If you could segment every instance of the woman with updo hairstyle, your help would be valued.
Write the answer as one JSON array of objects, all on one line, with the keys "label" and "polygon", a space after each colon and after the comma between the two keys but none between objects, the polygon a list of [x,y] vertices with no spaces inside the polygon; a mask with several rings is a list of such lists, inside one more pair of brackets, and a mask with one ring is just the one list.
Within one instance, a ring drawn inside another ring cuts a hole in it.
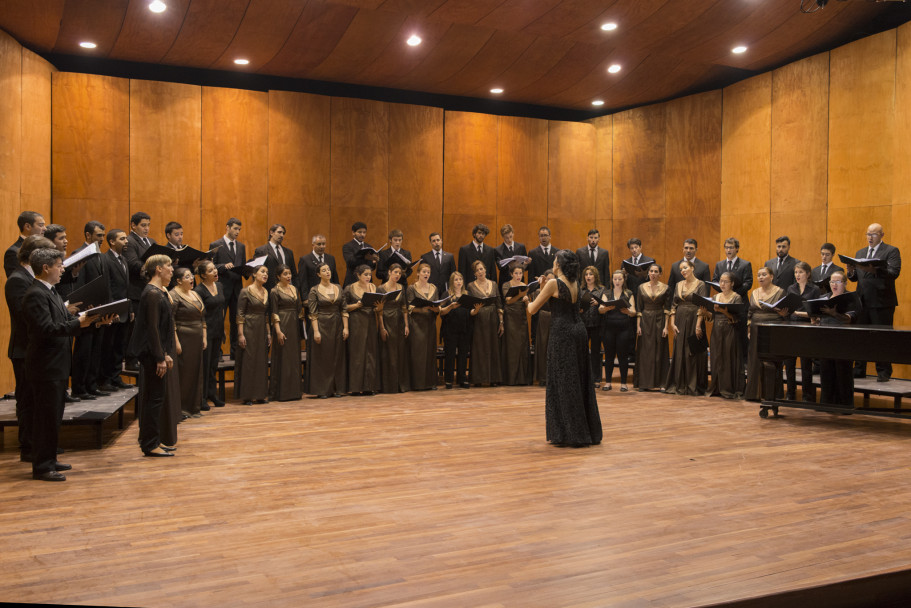
[{"label": "woman with updo hairstyle", "polygon": [[[794,267],[795,282],[788,286],[786,294],[794,293],[801,297],[802,302],[823,297],[821,291],[810,279],[812,270],[809,264],[803,261],[798,261]],[[813,381],[813,370],[814,362],[811,358],[800,356],[802,399],[807,402],[816,402],[816,391]],[[796,400],[796,357],[784,360],[784,365],[787,381],[786,400]],[[791,311],[790,322],[809,324],[810,320],[808,313],[802,310]]]},{"label": "woman with updo hairstyle", "polygon": [[637,301],[641,304],[637,319],[637,347],[636,366],[634,372],[634,384],[639,391],[655,390],[664,388],[667,378],[669,366],[669,355],[667,319],[670,307],[670,290],[667,284],[660,281],[662,267],[654,262],[648,268],[648,281],[639,285]]},{"label": "woman with updo hairstyle", "polygon": [[690,337],[695,336],[701,340],[705,335],[704,309],[697,305],[693,299],[695,294],[708,298],[708,288],[704,282],[696,278],[693,264],[684,259],[679,264],[679,270],[684,280],[676,282],[669,319],[670,328],[674,334],[673,355],[668,376],[666,392],[672,394],[703,396],[708,388],[708,361],[706,349],[694,355],[689,343]]},{"label": "woman with updo hairstyle", "polygon": [[206,347],[203,353],[203,387],[201,403],[201,410],[206,412],[209,408],[206,401],[211,401],[215,407],[223,407],[226,403],[218,397],[216,377],[218,365],[221,359],[221,349],[224,338],[224,320],[226,303],[223,291],[218,281],[218,272],[214,263],[210,260],[205,260],[196,266],[196,273],[201,282],[194,289],[205,307]]},{"label": "woman with updo hairstyle", "polygon": [[269,293],[265,286],[270,274],[267,266],[259,266],[254,271],[251,284],[241,290],[238,300],[237,318],[238,340],[237,360],[235,367],[235,395],[243,405],[261,404],[267,402],[269,391],[268,368],[268,354],[271,343],[271,336],[269,328]]},{"label": "woman with updo hairstyle", "polygon": [[436,332],[436,319],[440,309],[439,306],[416,306],[415,302],[418,298],[431,302],[439,299],[436,286],[429,282],[431,268],[429,264],[422,262],[418,267],[416,281],[406,289],[411,331],[409,338],[411,385],[412,390],[437,390],[438,377],[436,353],[437,349]]},{"label": "woman with updo hairstyle", "polygon": [[773,304],[786,296],[785,290],[773,284],[774,270],[765,265],[757,270],[758,287],[753,290],[750,295],[748,314],[748,326],[749,350],[747,358],[747,379],[744,398],[751,401],[780,399],[783,395],[782,384],[782,363],[778,361],[764,361],[758,357],[758,341],[755,325],[765,322],[779,322],[787,319],[791,311],[784,309],[777,311],[761,306],[762,302]]},{"label": "woman with updo hairstyle", "polygon": [[[743,370],[743,358],[740,328],[745,322],[745,315],[737,315],[716,304],[713,311],[713,324],[710,349],[712,377],[710,386],[706,396],[721,396],[728,399],[740,399],[744,393],[745,385]],[[733,289],[735,278],[732,272],[723,272],[718,280],[722,290],[715,298],[716,301],[727,304],[743,304],[742,298]]]},{"label": "woman with updo hairstyle", "polygon": [[[176,414],[165,412],[165,404],[169,390],[168,376],[172,375],[174,363],[175,329],[172,313],[172,304],[166,288],[173,274],[172,260],[166,255],[152,255],[145,261],[141,274],[149,279],[141,295],[137,308],[126,357],[138,359],[140,363],[139,382],[139,443],[143,454],[148,457],[162,457],[173,456],[173,447],[176,443],[176,427],[180,414],[179,399],[175,396]],[[168,449],[162,448],[163,441],[167,441]],[[163,436],[162,421],[167,428]]]},{"label": "woman with updo hairstyle", "polygon": [[527,385],[531,383],[531,372],[529,346],[529,335],[527,309],[529,299],[526,288],[509,298],[505,296],[511,288],[524,285],[524,268],[518,264],[512,264],[510,270],[511,279],[503,283],[501,290],[504,302],[504,311],[505,331],[503,341],[503,355],[504,383],[509,386]]},{"label": "woman with updo hairstyle", "polygon": [[176,331],[176,343],[175,370],[179,379],[181,412],[184,418],[189,417],[198,418],[202,416],[201,411],[203,403],[203,354],[207,344],[205,313],[205,306],[199,296],[194,290],[194,277],[189,268],[179,267],[174,274],[176,285],[170,292]]},{"label": "woman with updo hairstyle", "polygon": [[270,372],[270,399],[277,401],[288,401],[301,399],[302,394],[301,365],[301,338],[300,323],[302,316],[302,306],[297,289],[292,283],[293,273],[287,264],[279,264],[275,270],[278,281],[270,292],[270,319],[273,331]]},{"label": "woman with updo hairstyle", "polygon": [[588,266],[582,271],[581,314],[588,334],[590,360],[595,389],[599,387],[602,374],[601,366],[602,356],[602,350],[601,327],[602,317],[599,311],[599,306],[604,290],[598,269],[594,266]]},{"label": "woman with updo hairstyle", "polygon": [[384,304],[382,314],[378,317],[380,337],[380,363],[382,371],[382,392],[387,393],[400,393],[410,390],[410,355],[408,339],[410,330],[406,292],[399,283],[404,268],[398,263],[393,263],[388,269],[387,281],[378,287],[378,293],[391,293],[400,291],[395,297]]},{"label": "woman with updo hairstyle", "polygon": [[529,313],[535,314],[546,300],[550,302],[552,330],[547,349],[547,379],[545,405],[546,439],[556,446],[579,447],[599,444],[603,438],[588,350],[588,335],[580,314],[579,262],[575,254],[564,249],[556,253],[553,269],[554,278],[546,283],[538,296],[528,307]]},{"label": "woman with updo hairstyle", "polygon": [[364,293],[376,293],[376,287],[372,282],[372,268],[365,264],[360,264],[355,271],[357,280],[346,287],[343,294],[345,309],[348,314],[349,337],[347,342],[348,368],[348,391],[353,395],[372,395],[382,389],[380,376],[377,314],[382,311],[383,305],[364,304],[363,299]]},{"label": "woman with updo hairstyle", "polygon": [[489,383],[492,387],[502,383],[502,368],[500,358],[500,338],[504,332],[503,312],[500,303],[495,282],[487,278],[487,268],[481,260],[475,260],[471,267],[476,279],[470,283],[467,289],[468,294],[478,298],[495,298],[489,304],[476,304],[471,311],[473,324],[470,360],[470,372],[471,382],[477,386]]},{"label": "woman with updo hairstyle", "polygon": [[305,391],[319,398],[338,397],[346,390],[346,364],[345,341],[349,338],[348,323],[348,313],[344,310],[342,289],[340,285],[331,282],[332,270],[328,264],[322,263],[316,268],[321,281],[310,289],[307,301],[308,315],[311,325],[311,330],[307,347],[307,360],[305,386]]}]

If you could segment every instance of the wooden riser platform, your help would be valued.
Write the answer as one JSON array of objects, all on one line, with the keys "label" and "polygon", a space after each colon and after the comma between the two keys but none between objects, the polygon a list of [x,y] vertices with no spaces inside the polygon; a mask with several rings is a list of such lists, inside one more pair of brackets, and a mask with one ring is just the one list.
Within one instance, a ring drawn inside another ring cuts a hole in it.
[{"label": "wooden riser platform", "polygon": [[625,607],[700,606],[759,597],[911,568],[911,479],[907,458],[911,437],[911,422],[791,411],[778,421],[760,420],[753,403],[643,393],[599,393],[606,442],[586,449],[555,449],[544,442],[543,389],[505,387],[278,403],[249,407],[232,404],[181,424],[177,458],[143,459],[137,446],[135,421],[99,452],[87,440],[61,457],[75,467],[64,484],[32,481],[11,440],[2,453],[0,508],[0,600],[122,606],[298,606],[319,607],[620,606]]}]

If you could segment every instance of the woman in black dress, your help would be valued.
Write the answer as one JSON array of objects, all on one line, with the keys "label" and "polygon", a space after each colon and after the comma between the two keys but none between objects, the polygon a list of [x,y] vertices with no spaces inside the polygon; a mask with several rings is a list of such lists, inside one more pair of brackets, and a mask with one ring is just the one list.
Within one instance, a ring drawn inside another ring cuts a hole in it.
[{"label": "woman in black dress", "polygon": [[308,344],[307,375],[307,392],[320,398],[339,397],[346,389],[346,371],[345,342],[348,338],[348,313],[344,311],[343,298],[341,286],[331,282],[332,270],[328,264],[322,263],[317,270],[321,282],[310,289],[308,297],[308,310],[311,327],[310,340]]},{"label": "woman in black dress", "polygon": [[411,364],[408,339],[410,330],[405,291],[399,283],[403,269],[399,263],[393,263],[388,270],[388,280],[377,288],[379,293],[391,293],[399,291],[395,298],[388,300],[383,307],[382,314],[378,316],[379,332],[381,340],[380,351],[380,361],[382,372],[382,392],[387,393],[399,393],[409,391],[411,386],[409,369]]},{"label": "woman in black dress", "polygon": [[464,288],[464,279],[460,272],[454,272],[450,277],[446,296],[450,299],[449,303],[440,309],[441,319],[441,335],[444,345],[444,380],[446,389],[452,389],[454,384],[464,388],[470,387],[466,373],[468,353],[471,341],[471,319],[470,308],[462,306],[458,303],[458,298],[465,293]]},{"label": "woman in black dress", "polygon": [[556,255],[553,270],[555,278],[544,285],[539,295],[529,306],[529,312],[535,314],[545,302],[550,302],[552,329],[547,352],[548,359],[545,412],[547,440],[555,445],[579,447],[599,444],[602,439],[602,429],[591,372],[587,343],[587,333],[579,312],[579,287],[577,282],[580,269],[577,257],[571,252],[562,249]]},{"label": "woman in black dress", "polygon": [[296,287],[292,284],[293,276],[289,265],[281,264],[274,269],[279,280],[270,292],[271,321],[273,332],[270,372],[270,399],[277,401],[289,401],[301,399],[302,394],[301,365],[301,334],[300,327],[302,315],[302,305]]},{"label": "woman in black dress", "polygon": [[[824,404],[854,407],[854,382],[852,370],[853,362],[849,360],[820,359],[820,402]],[[820,308],[823,315],[818,322],[822,325],[847,325],[853,323],[858,315],[856,299],[854,305],[849,307],[844,313],[839,313],[834,306]],[[831,298],[846,293],[846,277],[844,271],[835,271],[830,275]]]},{"label": "woman in black dress", "polygon": [[201,282],[194,290],[201,299],[205,307],[206,335],[206,347],[203,354],[203,385],[201,411],[210,409],[206,402],[211,400],[215,407],[223,407],[226,403],[217,396],[217,389],[216,376],[218,364],[221,359],[221,347],[224,337],[224,320],[225,298],[218,280],[218,270],[212,261],[207,260],[197,266],[196,272]]},{"label": "woman in black dress", "polygon": [[524,269],[517,265],[511,269],[511,280],[504,283],[502,287],[502,292],[505,303],[504,308],[504,320],[505,324],[503,346],[504,384],[513,386],[530,384],[531,378],[527,308],[529,300],[526,289],[507,299],[506,295],[510,288],[523,285]]},{"label": "woman in black dress", "polygon": [[343,299],[348,317],[349,336],[347,342],[348,366],[348,391],[353,395],[372,395],[382,389],[380,379],[377,312],[381,312],[383,305],[364,305],[363,300],[364,293],[376,293],[376,287],[372,282],[372,270],[368,265],[362,264],[356,268],[357,281],[347,286],[343,293]]},{"label": "woman in black dress", "polygon": [[[822,296],[820,289],[814,284],[809,281],[812,269],[808,263],[801,261],[794,266],[795,282],[788,287],[787,292],[799,295],[802,301],[821,298]],[[802,399],[806,402],[816,402],[816,391],[813,381],[813,359],[801,356],[800,360]],[[784,361],[787,383],[786,399],[795,400],[796,396],[796,357]],[[810,323],[809,315],[804,310],[792,311],[790,318],[790,323]]]},{"label": "woman in black dress", "polygon": [[140,389],[139,402],[139,420],[140,426],[139,441],[142,452],[148,457],[166,457],[174,455],[172,451],[161,449],[160,419],[168,387],[166,377],[174,367],[173,359],[169,352],[173,351],[175,342],[175,330],[170,299],[166,290],[173,273],[171,258],[163,255],[152,255],[143,266],[143,274],[150,279],[142,293],[137,310],[127,356],[138,358],[140,365],[139,385]]},{"label": "woman in black dress", "polygon": [[194,280],[192,272],[187,268],[178,268],[175,273],[176,277],[176,285],[170,293],[172,299],[175,324],[177,333],[175,367],[179,380],[180,402],[183,416],[197,418],[202,416],[201,412],[203,401],[203,354],[206,347],[206,334],[205,307],[199,295],[193,290]]},{"label": "woman in black dress", "polygon": [[260,266],[254,271],[252,283],[241,291],[238,300],[237,322],[238,332],[238,347],[235,371],[235,391],[243,405],[267,402],[269,385],[268,376],[268,351],[271,344],[271,335],[269,329],[269,292],[264,288],[270,274],[266,266]]},{"label": "woman in black dress", "polygon": [[587,332],[592,374],[595,388],[600,388],[602,351],[601,332],[601,324],[602,318],[599,312],[599,303],[604,292],[599,272],[594,266],[587,266],[582,273],[584,283],[581,294],[582,310],[582,316]]},{"label": "woman in black dress", "polygon": [[471,350],[471,382],[477,386],[488,383],[492,386],[498,386],[502,381],[502,368],[500,360],[500,339],[504,332],[503,312],[499,302],[496,283],[487,278],[485,265],[479,259],[472,264],[472,269],[475,274],[475,280],[468,287],[468,294],[480,298],[496,298],[492,302],[484,305],[476,304],[471,312],[473,319],[473,334]]},{"label": "woman in black dress", "polygon": [[633,353],[635,346],[635,324],[636,313],[635,300],[631,291],[626,288],[624,273],[619,269],[612,273],[610,286],[605,289],[603,296],[606,301],[622,301],[627,303],[626,307],[599,305],[599,313],[603,315],[601,329],[602,341],[604,345],[604,356],[605,378],[603,391],[612,390],[612,379],[615,357],[619,366],[621,384],[620,392],[628,392],[627,382],[630,357]]}]

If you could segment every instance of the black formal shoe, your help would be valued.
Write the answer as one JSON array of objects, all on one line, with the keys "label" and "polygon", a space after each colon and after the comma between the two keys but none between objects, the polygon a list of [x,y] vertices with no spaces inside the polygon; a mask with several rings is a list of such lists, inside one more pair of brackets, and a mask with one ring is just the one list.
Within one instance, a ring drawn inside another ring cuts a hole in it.
[{"label": "black formal shoe", "polygon": [[317,398],[320,399],[326,399],[330,396],[326,395],[318,395]]},{"label": "black formal shoe", "polygon": [[626,386],[622,386],[621,384],[620,391],[621,392],[628,392],[628,387]]},{"label": "black formal shoe", "polygon": [[110,382],[110,384],[118,389],[125,389],[130,388],[134,385],[127,384],[118,378]]},{"label": "black formal shoe", "polygon": [[209,411],[212,409],[211,408],[207,403],[203,403],[200,407],[201,411]]},{"label": "black formal shoe", "polygon": [[95,396],[88,393],[81,393],[74,396],[79,400],[95,400],[96,398]]},{"label": "black formal shoe", "polygon": [[864,378],[866,377],[866,373],[864,370],[860,369],[854,369],[853,372],[853,377],[856,378]]},{"label": "black formal shoe", "polygon": [[74,403],[79,402],[82,400],[78,397],[67,393],[65,395],[65,402],[68,403]]},{"label": "black formal shoe", "polygon": [[24,453],[20,453],[20,461],[22,462],[31,463],[33,460],[32,456],[29,454]]},{"label": "black formal shoe", "polygon": [[249,400],[248,401],[244,401],[243,400],[242,405],[248,406],[252,406],[253,404],[253,402]]},{"label": "black formal shoe", "polygon": [[98,387],[98,392],[105,392],[109,394],[115,392],[119,389],[113,385],[109,384],[103,384]]},{"label": "black formal shoe", "polygon": [[37,480],[46,481],[66,481],[66,476],[56,471],[49,471],[42,473],[33,473],[33,479]]},{"label": "black formal shoe", "polygon": [[464,389],[469,389],[470,387],[470,383],[466,382],[464,382],[460,384],[460,387]]},{"label": "black formal shoe", "polygon": [[788,393],[785,398],[785,400],[790,401],[796,401],[796,394],[790,393]]},{"label": "black formal shoe", "polygon": [[890,380],[890,376],[882,374],[877,375],[877,382],[889,382]]},{"label": "black formal shoe", "polygon": [[602,386],[601,390],[604,391],[611,391],[612,389],[612,385],[608,384]]},{"label": "black formal shoe", "polygon": [[340,393],[334,393],[333,397],[338,398],[342,397],[343,395]]},{"label": "black formal shoe", "polygon": [[[431,390],[438,390],[438,387],[437,386],[433,386],[432,385]],[[452,386],[448,387],[451,388],[451,387]]]},{"label": "black formal shoe", "polygon": [[67,471],[72,469],[72,465],[59,462],[55,462],[55,470],[59,472],[60,471]]},{"label": "black formal shoe", "polygon": [[143,452],[144,457],[160,458],[161,457],[172,457],[175,455],[171,452],[163,451],[159,452],[155,451],[149,452]]},{"label": "black formal shoe", "polygon": [[215,408],[216,407],[223,407],[225,406],[225,402],[217,398],[212,398],[211,400]]},{"label": "black formal shoe", "polygon": [[110,393],[97,389],[92,389],[88,391],[88,394],[92,395],[96,397],[103,397],[110,396]]},{"label": "black formal shoe", "polygon": [[452,389],[453,387],[454,386],[450,383],[446,383],[445,386],[446,389]]}]

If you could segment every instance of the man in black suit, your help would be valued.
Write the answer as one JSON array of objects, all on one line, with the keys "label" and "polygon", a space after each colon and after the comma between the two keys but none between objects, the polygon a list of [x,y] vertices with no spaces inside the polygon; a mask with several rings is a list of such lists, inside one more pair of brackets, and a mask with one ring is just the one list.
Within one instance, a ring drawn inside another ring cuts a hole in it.
[{"label": "man in black suit", "polygon": [[472,230],[473,241],[461,247],[459,251],[458,270],[463,276],[466,288],[476,277],[471,265],[477,260],[481,260],[485,267],[487,280],[496,281],[496,255],[493,247],[484,244],[484,240],[489,233],[489,228],[484,224],[476,224]]},{"label": "man in black suit", "polygon": [[510,266],[500,266],[500,261],[519,255],[528,257],[527,251],[525,245],[514,240],[514,230],[512,225],[507,223],[501,227],[500,232],[503,242],[495,248],[495,256],[498,268],[498,287],[502,288],[502,284],[512,279]]},{"label": "man in black suit", "polygon": [[[101,328],[102,359],[100,376],[103,381],[98,390],[107,391],[128,388],[128,384],[123,382],[120,377],[126,344],[126,329],[132,313],[126,313],[109,325]],[[127,297],[129,278],[128,267],[124,256],[125,250],[128,246],[128,239],[125,230],[113,229],[107,233],[106,238],[109,248],[101,257],[109,282],[110,294],[113,302]]]},{"label": "man in black suit", "polygon": [[789,251],[791,243],[788,236],[781,236],[776,239],[776,248],[777,256],[767,261],[764,265],[774,271],[773,284],[786,290],[791,284],[795,283],[796,279],[794,273],[795,266],[800,261],[790,256]]},{"label": "man in black suit", "polygon": [[[830,243],[824,243],[821,247],[820,251],[821,261],[820,265],[812,269],[810,281],[818,282],[831,277],[832,273],[838,271],[844,272],[844,269],[833,262],[834,255],[836,251],[836,247]],[[827,283],[820,288],[823,293],[831,293],[831,286]]]},{"label": "man in black suit", "polygon": [[712,279],[712,281],[717,283],[724,272],[731,272],[734,278],[734,285],[733,290],[740,295],[744,303],[748,302],[749,293],[753,282],[753,274],[751,262],[740,259],[738,255],[740,246],[739,240],[733,237],[724,240],[725,259],[716,263]]},{"label": "man in black suit", "polygon": [[532,258],[528,268],[529,276],[532,280],[536,279],[546,271],[552,269],[556,253],[559,249],[551,245],[551,230],[546,226],[542,226],[538,232],[538,236],[540,245],[530,251],[528,255]]},{"label": "man in black suit", "polygon": [[147,281],[141,274],[143,262],[141,257],[145,252],[155,241],[148,236],[150,231],[151,221],[150,215],[142,211],[134,213],[131,217],[131,231],[128,237],[128,246],[124,254],[128,267],[130,279],[128,290],[128,297],[131,302],[131,311],[135,312],[136,307]]},{"label": "man in black suit", "polygon": [[695,277],[700,280],[707,281],[711,281],[711,271],[708,265],[696,257],[698,244],[695,238],[688,238],[684,240],[683,249],[683,259],[673,263],[671,267],[668,283],[669,288],[673,294],[677,282],[683,280],[679,267],[680,263],[685,259],[693,265]]},{"label": "man in black suit", "polygon": [[[871,324],[892,327],[895,308],[898,304],[895,282],[900,274],[901,266],[900,252],[898,248],[883,242],[884,231],[881,224],[875,223],[867,227],[866,235],[868,246],[858,250],[854,257],[858,259],[877,259],[885,261],[885,265],[877,267],[870,264],[857,265],[847,264],[847,279],[858,283],[857,291],[860,296],[863,309],[862,314],[864,321]],[[876,362],[877,381],[886,383],[891,377],[893,369],[891,362]],[[855,362],[854,375],[865,374],[866,362]]]},{"label": "man in black suit", "polygon": [[362,264],[366,264],[374,270],[376,269],[378,257],[376,253],[371,252],[362,254],[362,250],[372,247],[366,241],[367,227],[365,223],[359,221],[352,224],[352,240],[345,244],[342,249],[344,258],[346,265],[346,273],[343,287],[348,285],[357,281],[356,268]]},{"label": "man in black suit", "polygon": [[[73,290],[79,280],[78,276],[86,262],[82,261],[67,268],[57,286],[58,293],[65,301],[69,300],[69,295]],[[44,233],[44,237],[51,241],[56,249],[64,254],[64,258],[66,258],[68,243],[68,238],[66,230],[64,226],[57,224],[48,224]]]},{"label": "man in black suit", "polygon": [[[649,262],[654,264],[655,260],[641,253],[642,242],[638,237],[633,237],[628,240],[627,246],[631,256],[624,261],[637,265]],[[638,293],[638,287],[643,283],[648,281],[648,272],[647,269],[639,274],[628,273],[626,277],[627,286],[636,296]],[[602,278],[602,282],[606,285],[610,285],[610,277]]]},{"label": "man in black suit", "polygon": [[281,224],[273,224],[269,230],[269,242],[256,248],[254,252],[254,257],[267,256],[265,264],[269,272],[269,277],[265,285],[266,290],[271,290],[278,281],[276,269],[279,265],[283,264],[287,265],[291,269],[292,277],[296,277],[297,273],[297,269],[294,259],[294,254],[292,250],[282,245],[286,232],[285,226]]},{"label": "man in black suit", "polygon": [[441,298],[443,294],[448,292],[448,284],[450,277],[456,270],[456,264],[453,254],[443,251],[442,247],[443,243],[440,233],[434,231],[429,235],[429,239],[432,249],[421,256],[422,261],[430,265],[431,271],[429,282],[433,284],[437,287],[437,293]]},{"label": "man in black suit", "polygon": [[245,245],[238,241],[242,226],[240,219],[232,217],[227,220],[225,235],[220,239],[210,243],[208,249],[217,249],[213,257],[218,273],[218,282],[224,295],[226,303],[225,311],[229,321],[230,356],[233,360],[236,351],[237,339],[237,329],[236,318],[239,294],[243,286],[241,273],[231,270],[236,267],[242,267],[246,262]]},{"label": "man in black suit", "polygon": [[65,394],[71,359],[70,345],[71,337],[80,329],[88,326],[97,319],[83,314],[77,317],[68,312],[55,289],[63,272],[63,254],[55,249],[42,248],[32,252],[29,261],[36,278],[26,291],[21,303],[28,334],[28,343],[25,361],[26,384],[32,395],[32,409],[30,418],[32,474],[34,479],[48,481],[65,481],[66,477],[58,471],[69,470],[72,466],[57,462],[58,425],[63,414]]},{"label": "man in black suit", "polygon": [[413,261],[411,252],[402,248],[403,236],[403,232],[399,229],[394,229],[389,232],[388,237],[389,247],[383,250],[379,254],[375,274],[380,281],[384,282],[388,280],[389,266],[396,263],[403,267],[403,272],[399,279],[398,283],[403,289],[407,287],[407,278],[411,275],[413,270],[410,265],[398,258],[403,257],[409,262]]},{"label": "man in black suit", "polygon": [[298,287],[301,299],[306,303],[308,298],[310,289],[320,283],[320,277],[318,271],[319,266],[325,263],[329,265],[331,272],[330,282],[338,284],[339,280],[335,257],[325,252],[327,243],[326,237],[320,234],[312,236],[312,254],[305,255],[300,258],[298,264]]},{"label": "man in black suit", "polygon": [[183,249],[185,246],[183,242],[184,231],[182,225],[175,221],[171,221],[166,224],[165,229],[165,234],[167,242],[165,246],[175,250]]},{"label": "man in black suit", "polygon": [[[101,334],[98,328],[90,327],[78,332],[74,342],[72,373],[72,391],[74,396],[80,399],[94,399],[99,396],[107,396],[111,393],[99,390],[99,385],[104,383],[101,377],[101,363],[103,356]],[[77,288],[82,287],[101,276],[107,282],[102,256],[98,255],[87,259],[76,283]],[[100,247],[105,238],[105,227],[98,221],[89,221],[84,228],[85,242],[73,252],[78,253],[88,247]]]},{"label": "man in black suit", "polygon": [[42,215],[33,211],[24,211],[18,215],[17,223],[20,233],[17,241],[10,246],[6,251],[4,257],[4,267],[6,276],[9,277],[11,272],[19,266],[17,255],[18,250],[25,238],[32,235],[43,235],[46,227],[46,222]]},{"label": "man in black suit", "polygon": [[609,251],[599,246],[600,238],[600,232],[596,227],[589,230],[587,237],[588,245],[575,250],[582,269],[592,265],[598,270],[600,281],[604,284],[609,284],[611,271]]}]

